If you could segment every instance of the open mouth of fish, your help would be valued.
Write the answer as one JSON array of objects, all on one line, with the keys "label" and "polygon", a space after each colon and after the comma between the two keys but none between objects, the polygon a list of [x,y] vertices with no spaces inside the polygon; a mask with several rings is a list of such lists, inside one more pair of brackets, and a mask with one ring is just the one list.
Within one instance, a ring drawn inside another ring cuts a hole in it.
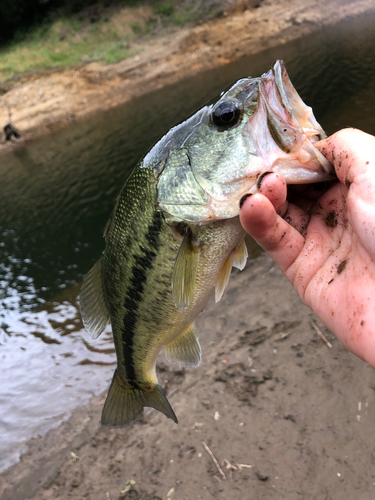
[{"label": "open mouth of fish", "polygon": [[165,146],[173,145],[158,181],[158,200],[160,208],[173,219],[202,223],[235,217],[239,214],[239,201],[244,194],[253,193],[257,191],[257,180],[261,174],[271,171],[283,174],[287,184],[300,184],[321,182],[335,178],[334,168],[315,146],[316,142],[327,136],[315,118],[312,109],[303,102],[290,80],[283,62],[278,60],[272,69],[257,78],[245,78],[235,83],[214,105],[204,107],[184,123],[174,129],[161,140],[158,152]]},{"label": "open mouth of fish", "polygon": [[[272,69],[261,76],[260,87],[259,111],[250,122],[253,129],[261,128],[266,132],[257,134],[259,152],[271,171],[282,173],[288,184],[297,184],[323,181],[334,177],[334,170],[330,163],[314,145],[314,143],[327,137],[322,128],[315,118],[311,107],[305,104],[295,89],[288,75],[283,61],[277,61]],[[266,128],[264,121],[268,122]],[[272,142],[268,134],[272,137]]]}]

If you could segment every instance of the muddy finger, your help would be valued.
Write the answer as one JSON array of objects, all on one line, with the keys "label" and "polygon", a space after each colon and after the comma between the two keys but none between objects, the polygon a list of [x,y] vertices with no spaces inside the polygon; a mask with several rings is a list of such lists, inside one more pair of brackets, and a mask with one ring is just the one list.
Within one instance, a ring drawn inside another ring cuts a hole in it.
[{"label": "muddy finger", "polygon": [[273,205],[266,197],[260,194],[256,194],[245,200],[241,209],[240,216],[241,223],[244,228],[270,256],[284,273],[289,268],[299,255],[304,245],[304,238],[295,228],[277,214]]}]

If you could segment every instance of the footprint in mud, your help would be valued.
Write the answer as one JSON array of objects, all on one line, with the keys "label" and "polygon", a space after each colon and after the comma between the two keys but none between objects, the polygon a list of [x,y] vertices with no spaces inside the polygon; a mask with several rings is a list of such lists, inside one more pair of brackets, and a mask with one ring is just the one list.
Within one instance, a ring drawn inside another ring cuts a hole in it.
[{"label": "footprint in mud", "polygon": [[273,335],[279,334],[283,332],[284,334],[288,334],[295,328],[301,324],[300,320],[296,321],[283,321],[275,323],[270,329],[265,326],[260,326],[244,332],[239,336],[239,340],[234,349],[245,345],[252,346],[256,346],[262,343],[266,340]]},{"label": "footprint in mud", "polygon": [[[272,369],[269,368],[261,373],[257,373],[251,370],[243,363],[238,363],[229,365],[216,372],[216,381],[224,383],[227,389],[231,391],[239,400],[250,405],[252,400],[257,396],[259,385],[264,383],[269,380],[273,379]],[[248,346],[252,348],[252,350],[273,336],[278,336],[278,341],[288,337],[296,327],[300,325],[301,321],[282,321],[275,323],[272,327],[260,326],[246,331],[239,335],[237,343],[231,350],[236,350],[243,347]]]},{"label": "footprint in mud", "polygon": [[257,374],[249,372],[249,368],[242,363],[237,363],[232,365],[227,366],[223,369],[217,372],[215,379],[215,381],[224,383],[227,389],[231,391],[239,400],[247,404],[251,404],[252,399],[256,397],[258,393],[258,386],[273,378],[273,374],[271,368],[261,374]]}]

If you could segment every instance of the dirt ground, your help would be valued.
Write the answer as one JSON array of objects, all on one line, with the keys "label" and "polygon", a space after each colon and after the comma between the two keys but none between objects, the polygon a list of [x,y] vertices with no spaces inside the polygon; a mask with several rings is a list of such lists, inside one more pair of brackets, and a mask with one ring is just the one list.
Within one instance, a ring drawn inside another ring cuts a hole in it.
[{"label": "dirt ground", "polygon": [[[249,263],[245,270],[234,274],[221,302],[216,305],[210,304],[197,320],[203,352],[203,361],[198,369],[183,369],[169,363],[161,356],[159,362],[159,380],[164,386],[179,420],[178,426],[157,411],[151,411],[131,427],[119,430],[100,427],[99,421],[105,395],[93,398],[88,406],[77,408],[71,419],[41,438],[31,440],[21,462],[0,475],[0,496],[2,500],[32,499],[37,500],[78,499],[101,500],[140,499],[144,500],[247,499],[345,499],[368,500],[375,497],[375,449],[373,435],[375,416],[375,371],[347,351],[300,300],[291,286],[267,257],[262,255]],[[319,327],[333,347],[329,348],[313,329],[313,322]],[[218,461],[215,465],[203,442]]]},{"label": "dirt ground", "polygon": [[[78,408],[69,420],[40,438],[32,439],[19,463],[0,474],[0,499],[5,500],[64,500],[69,498],[95,500],[152,500],[239,499],[368,500],[375,497],[375,446],[373,438],[375,415],[375,371],[347,351],[300,300],[291,286],[267,257],[262,255],[251,262],[242,273],[235,273],[221,302],[217,306],[211,303],[197,319],[203,352],[203,361],[198,369],[182,369],[159,358],[159,376],[179,420],[178,426],[157,411],[150,411],[132,427],[118,430],[100,427],[100,416],[105,396],[94,397],[88,405]],[[11,104],[14,124],[21,130],[26,141],[94,113],[190,75],[311,32],[323,24],[329,24],[373,6],[370,0],[344,1],[266,0],[256,9],[245,10],[157,41],[139,56],[109,67],[95,63],[64,72],[30,76],[19,81],[1,97],[0,124],[7,122],[6,104]],[[314,322],[333,345],[330,349],[314,330]]]},{"label": "dirt ground", "polygon": [[[256,53],[270,47],[282,44],[344,19],[374,8],[373,0],[284,0],[239,0],[221,17],[197,26],[181,29],[173,33],[156,35],[152,42],[138,42],[139,55],[112,65],[92,63],[63,71],[52,70],[25,75],[2,85],[0,89],[0,129],[8,123],[8,105],[12,111],[12,122],[23,135],[18,144],[23,143],[69,124],[76,120],[91,116],[97,111],[111,108],[131,99],[182,79],[186,75],[190,76],[214,67],[223,66],[243,56]],[[16,145],[9,142],[0,145],[0,151],[8,150]]]}]

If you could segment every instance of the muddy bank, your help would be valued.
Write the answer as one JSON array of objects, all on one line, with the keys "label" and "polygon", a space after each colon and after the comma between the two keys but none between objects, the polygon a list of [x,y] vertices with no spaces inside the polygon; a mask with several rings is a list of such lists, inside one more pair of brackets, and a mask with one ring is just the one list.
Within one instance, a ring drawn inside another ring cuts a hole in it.
[{"label": "muddy bank", "polygon": [[[95,397],[88,406],[80,407],[69,420],[43,437],[29,441],[29,449],[20,462],[0,475],[0,495],[3,500],[31,498],[41,500],[76,498],[103,499],[228,499],[252,498],[279,499],[353,498],[367,500],[373,496],[375,480],[375,451],[372,438],[375,413],[375,371],[347,351],[299,299],[291,286],[267,257],[262,256],[250,263],[244,271],[234,275],[221,302],[216,305],[210,304],[197,320],[203,351],[203,361],[198,369],[183,369],[168,363],[161,355],[159,363],[159,379],[164,386],[179,420],[178,426],[157,412],[151,411],[133,427],[117,430],[100,427],[99,420],[105,396]],[[313,329],[312,322],[316,323],[334,347],[329,349]],[[202,443],[207,445],[221,468],[221,473]]]},{"label": "muddy bank", "polygon": [[375,8],[373,0],[359,0],[355,2],[348,0],[314,0],[266,0],[258,3],[258,8],[243,9],[240,2],[236,8],[222,17],[192,28],[185,28],[172,34],[156,36],[152,43],[139,43],[140,54],[113,65],[94,63],[59,72],[49,71],[43,74],[26,75],[11,83],[12,88],[0,97],[0,121],[1,129],[8,121],[8,105],[12,110],[12,121],[22,134],[22,139],[14,144],[9,142],[0,145],[0,151],[8,150],[17,144],[21,144],[103,110],[116,106],[133,98],[174,83],[186,76],[191,76],[208,69],[225,65],[243,56],[253,54],[308,34],[347,18]]}]

